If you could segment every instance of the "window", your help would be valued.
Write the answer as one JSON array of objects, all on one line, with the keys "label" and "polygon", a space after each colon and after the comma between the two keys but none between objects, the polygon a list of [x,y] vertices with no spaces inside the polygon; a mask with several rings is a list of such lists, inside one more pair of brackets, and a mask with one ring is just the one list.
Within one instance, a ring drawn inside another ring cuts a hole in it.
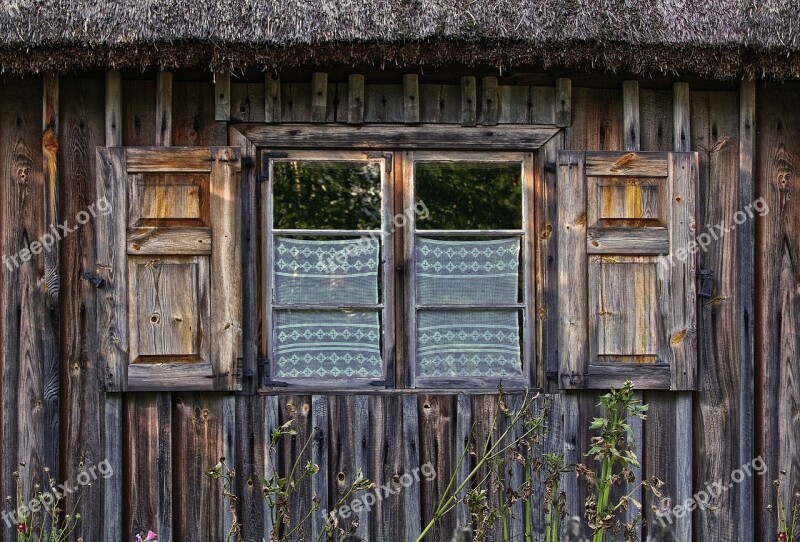
[{"label": "window", "polygon": [[406,208],[425,209],[424,214],[413,213],[410,228],[405,232],[411,270],[408,277],[407,302],[410,332],[409,357],[416,386],[446,386],[454,380],[478,386],[523,385],[528,382],[533,327],[530,323],[531,292],[529,271],[533,156],[520,153],[465,153],[415,152],[408,154],[407,177],[405,185]]},{"label": "window", "polygon": [[[261,333],[265,336],[271,383],[325,387],[387,385],[391,379],[398,329],[405,329],[408,343],[406,351],[414,386],[437,387],[456,380],[468,386],[527,385],[531,354],[530,297],[530,215],[533,155],[521,153],[372,153],[329,151],[298,151],[268,155],[263,226],[265,316]],[[402,322],[395,323],[395,261],[404,262],[405,304]],[[392,165],[401,160],[406,175],[404,208],[395,212]]]}]

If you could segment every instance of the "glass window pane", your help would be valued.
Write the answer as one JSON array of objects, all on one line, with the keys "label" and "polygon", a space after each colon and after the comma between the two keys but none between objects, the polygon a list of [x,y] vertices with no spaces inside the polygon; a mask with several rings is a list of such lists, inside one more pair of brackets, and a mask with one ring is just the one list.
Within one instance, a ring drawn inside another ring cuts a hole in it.
[{"label": "glass window pane", "polygon": [[295,311],[277,310],[274,316],[274,339],[275,371],[276,378],[378,378],[382,377],[381,330],[378,311]]},{"label": "glass window pane", "polygon": [[343,239],[314,239],[277,236],[274,242],[274,301],[279,304],[315,304],[378,303],[380,244],[379,238],[366,237]]},{"label": "glass window pane", "polygon": [[521,359],[519,310],[473,311],[421,310],[417,315],[417,351],[418,373],[419,377],[507,377],[520,376],[522,364]]},{"label": "glass window pane", "polygon": [[418,206],[423,203],[429,211],[426,216],[417,216],[417,229],[522,229],[522,170],[520,162],[490,162],[444,161],[438,162],[416,162],[415,167],[415,193]]},{"label": "glass window pane", "polygon": [[493,304],[514,303],[518,301],[520,238],[512,238],[463,241],[417,237],[415,249],[416,269],[416,294],[418,303],[427,304]]},{"label": "glass window pane", "polygon": [[273,228],[280,229],[381,229],[381,168],[378,162],[340,161],[275,161],[273,165],[272,189],[273,195]]}]

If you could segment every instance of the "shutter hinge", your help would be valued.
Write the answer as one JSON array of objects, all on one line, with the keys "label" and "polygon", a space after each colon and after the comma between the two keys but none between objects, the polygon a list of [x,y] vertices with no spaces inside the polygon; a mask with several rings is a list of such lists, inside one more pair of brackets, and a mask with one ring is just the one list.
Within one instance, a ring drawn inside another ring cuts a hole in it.
[{"label": "shutter hinge", "polygon": [[98,289],[102,289],[105,285],[106,280],[94,274],[86,271],[83,275],[83,278],[88,281]]},{"label": "shutter hinge", "polygon": [[393,165],[393,154],[388,152],[366,152],[366,157],[370,159],[377,159],[384,158],[385,162],[386,173],[391,173]]},{"label": "shutter hinge", "polygon": [[714,272],[711,270],[701,268],[696,272],[700,278],[700,287],[697,295],[701,298],[708,299],[712,298],[715,282]]},{"label": "shutter hinge", "polygon": [[259,361],[262,367],[262,387],[288,387],[287,383],[272,380],[272,376],[270,370],[270,360],[267,358],[260,358]]},{"label": "shutter hinge", "polygon": [[545,375],[546,380],[554,381],[558,381],[559,377],[559,372],[557,371],[547,371],[546,370]]},{"label": "shutter hinge", "polygon": [[288,152],[266,152],[262,154],[262,174],[257,178],[258,182],[264,182],[268,180],[269,170],[270,161],[277,158],[288,158]]},{"label": "shutter hinge", "polygon": [[545,162],[544,165],[544,171],[547,172],[556,172],[557,170],[557,166],[555,162]]}]

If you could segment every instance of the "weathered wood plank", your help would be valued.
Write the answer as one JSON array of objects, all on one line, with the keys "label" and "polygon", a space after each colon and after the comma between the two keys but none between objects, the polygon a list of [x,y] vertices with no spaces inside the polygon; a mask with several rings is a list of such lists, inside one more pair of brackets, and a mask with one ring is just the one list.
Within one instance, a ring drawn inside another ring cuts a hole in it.
[{"label": "weathered wood plank", "polygon": [[[272,431],[281,426],[279,396],[269,396],[264,398],[264,422],[263,431],[265,435],[263,442],[264,472],[259,480],[264,479],[268,480],[274,476],[279,475],[280,471],[282,458],[278,455],[279,451],[277,445],[274,455],[271,449],[271,439]],[[271,510],[263,503],[262,508],[264,515],[264,526],[263,524],[264,537],[268,539],[271,537],[274,526]],[[262,498],[260,484],[258,488],[258,493]],[[253,502],[252,506],[259,506]],[[261,466],[257,464],[256,467]]]},{"label": "weathered wood plank", "polygon": [[[498,412],[498,397],[494,395],[476,395],[471,397],[472,405],[472,416],[475,429],[473,439],[476,452],[480,458],[488,450],[499,435],[498,430],[503,431],[503,414]],[[498,479],[497,474],[489,472],[488,468],[484,466],[477,471],[475,488],[481,480],[480,488],[487,490],[487,498],[490,506],[498,508],[500,504],[498,489]],[[487,542],[499,542],[503,541],[502,524],[498,521],[489,532],[486,537]],[[496,416],[498,421],[496,427],[494,424]]]},{"label": "weathered wood plank", "polygon": [[154,254],[170,255],[178,252],[185,254],[211,254],[212,236],[210,228],[198,228],[187,227],[183,228],[139,228],[130,230],[127,241],[127,248],[128,254]]},{"label": "weathered wood plank", "polygon": [[223,500],[217,482],[210,484],[204,472],[224,456],[231,469],[236,463],[234,458],[225,453],[224,426],[224,403],[227,399],[223,396],[199,393],[177,393],[173,396],[172,420],[173,426],[170,432],[172,439],[173,470],[172,477],[175,510],[173,540],[224,540],[227,533],[224,519],[227,505]]},{"label": "weathered wood plank", "polygon": [[639,83],[635,80],[623,81],[623,114],[624,136],[624,149],[630,151],[639,151],[641,144],[641,133],[639,111]]},{"label": "weathered wood plank", "polygon": [[235,396],[235,424],[234,439],[236,450],[236,460],[233,466],[237,473],[235,486],[238,497],[237,511],[242,527],[242,535],[244,542],[261,542],[268,537],[265,528],[265,508],[262,490],[262,481],[265,477],[265,455],[273,425],[266,422],[267,401],[272,401],[274,397],[248,396]]},{"label": "weathered wood plank", "polygon": [[214,120],[219,121],[226,121],[230,120],[231,114],[231,78],[229,72],[218,72],[214,74],[214,101],[215,107]]},{"label": "weathered wood plank", "polygon": [[461,122],[462,113],[461,100],[461,89],[459,85],[420,84],[420,122],[425,123],[441,123],[456,124]]},{"label": "weathered wood plank", "polygon": [[[286,395],[279,397],[280,425],[292,421],[291,428],[298,433],[290,437],[284,437],[280,444],[281,476],[289,478],[296,461],[298,466],[293,473],[295,481],[299,479],[307,462],[311,460],[313,443],[303,451],[304,446],[313,433],[311,402],[312,397],[303,395]],[[283,535],[298,527],[296,539],[307,538],[307,533],[311,532],[313,522],[305,519],[311,510],[312,506],[312,487],[311,480],[307,476],[301,483],[297,485],[289,503],[288,513],[289,517],[283,524]]]},{"label": "weathered wood plank", "polygon": [[262,83],[231,83],[231,121],[256,122],[265,122],[265,85]]},{"label": "weathered wood plank", "polygon": [[[369,523],[366,510],[361,507],[357,510],[353,509],[353,503],[363,495],[352,495],[345,497],[360,470],[365,477],[370,477],[369,462],[369,417],[366,411],[366,396],[330,397],[331,441],[332,449],[338,451],[331,458],[330,484],[329,502],[335,504],[344,498],[343,506],[347,506],[353,511],[346,517],[339,517],[339,525],[348,532],[352,531],[357,536],[362,539],[369,536]],[[366,419],[359,418],[362,414]]]},{"label": "weathered wood plank", "polygon": [[620,152],[616,153],[602,152],[586,152],[586,176],[620,176],[665,177],[669,174],[667,153],[640,152]]},{"label": "weathered wood plank", "polygon": [[160,71],[157,76],[156,85],[156,92],[155,119],[156,125],[155,144],[159,146],[171,146],[172,130],[173,88],[173,73],[165,71]]},{"label": "weathered wood plank", "polygon": [[264,107],[265,111],[265,122],[272,123],[281,122],[282,116],[281,91],[281,83],[280,74],[273,72],[265,73],[265,90],[264,95],[265,103]]},{"label": "weathered wood plank", "polygon": [[[760,502],[761,534],[772,537],[776,533],[774,516],[765,511],[768,503],[775,507],[777,497],[787,506],[791,496],[800,490],[800,420],[797,414],[800,396],[800,293],[797,286],[800,273],[800,213],[797,208],[800,190],[800,109],[797,105],[797,86],[789,88],[768,88],[759,92],[756,121],[758,126],[757,163],[758,181],[757,194],[765,204],[760,208],[769,210],[760,221],[757,236],[760,255],[757,260],[757,316],[756,345],[758,374],[757,380],[760,435],[758,439],[769,473],[758,478]],[[771,484],[781,470],[787,471],[780,492]]]},{"label": "weathered wood plank", "polygon": [[[42,81],[36,77],[25,80],[9,79],[2,83],[0,94],[0,140],[4,143],[0,157],[0,169],[4,182],[0,183],[0,244],[4,258],[0,286],[0,306],[3,333],[0,337],[0,370],[2,374],[2,442],[0,452],[0,485],[3,497],[15,494],[14,480],[9,474],[19,469],[19,462],[25,462],[27,466],[20,481],[25,495],[32,496],[32,484],[43,482],[43,451],[54,443],[43,441],[47,433],[44,403],[42,331],[47,317],[45,300],[40,285],[44,278],[44,257],[21,251],[29,248],[29,240],[39,238],[46,232],[42,213],[45,205],[41,128]],[[0,527],[4,539],[11,540],[17,536],[14,528],[4,522]]]},{"label": "weathered wood plank", "polygon": [[[740,356],[738,339],[739,305],[738,279],[733,262],[737,262],[737,231],[731,231],[709,245],[706,251],[698,253],[698,265],[715,272],[717,285],[714,300],[702,303],[698,317],[697,336],[703,338],[698,344],[698,391],[694,414],[695,419],[694,446],[704,452],[695,455],[694,476],[696,490],[716,480],[728,480],[731,472],[740,466],[738,451],[741,445],[739,433]],[[700,153],[699,178],[700,204],[698,208],[697,225],[729,223],[738,206],[739,198],[738,175],[739,100],[735,92],[691,92],[691,147]],[[738,486],[712,500],[708,506],[694,511],[694,539],[738,539],[738,517],[743,511],[738,508]]]},{"label": "weathered wood plank", "polygon": [[126,146],[140,146],[156,144],[156,119],[155,115],[156,93],[156,85],[154,80],[122,80],[122,97],[121,101],[122,117],[122,144]]},{"label": "weathered wood plank", "polygon": [[[579,87],[571,90],[571,104],[570,108],[572,119],[566,130],[565,148],[580,150],[619,150],[623,148],[623,117],[622,96],[618,89],[599,89]],[[557,102],[557,125],[559,125],[559,107],[561,99],[557,88],[556,96]]]},{"label": "weathered wood plank", "polygon": [[348,113],[347,122],[350,124],[362,124],[364,120],[365,87],[364,82],[364,76],[359,74],[351,74],[348,79]]},{"label": "weathered wood plank", "polygon": [[[420,431],[418,419],[418,401],[415,395],[404,395],[402,399],[403,408],[402,409],[403,453],[404,473],[411,473],[416,469],[420,468]],[[420,486],[415,484],[401,492],[403,505],[405,512],[405,536],[399,539],[407,542],[415,542],[422,531],[422,522],[421,495]]]},{"label": "weathered wood plank", "polygon": [[218,91],[211,82],[181,82],[173,83],[173,94],[172,131],[171,144],[177,146],[199,146],[222,145],[227,144],[227,130],[225,122],[216,122],[215,117],[215,98],[218,98]]},{"label": "weathered wood plank", "polygon": [[673,127],[673,92],[660,90],[640,89],[640,96],[641,149],[648,151],[662,151],[679,150],[674,148]]},{"label": "weathered wood plank", "polygon": [[319,472],[312,478],[312,498],[319,500],[319,510],[311,516],[310,540],[318,540],[324,529],[327,519],[327,513],[332,505],[329,500],[329,445],[329,418],[328,397],[321,395],[316,395],[312,397],[311,412],[311,427],[314,434],[313,441],[311,445],[311,461],[319,467]]},{"label": "weathered wood plank", "polygon": [[530,87],[522,85],[503,85],[498,87],[498,123],[503,124],[527,124],[531,122],[531,104]]},{"label": "weathered wood plank", "polygon": [[[438,475],[433,480],[421,479],[420,485],[422,516],[422,524],[425,525],[431,520],[448,484],[458,459],[452,457],[455,426],[453,408],[453,396],[420,395],[419,400],[419,426],[421,435],[420,446],[420,465],[431,464]],[[448,542],[457,524],[456,514],[450,513],[443,517],[429,533],[427,538],[433,541]]]},{"label": "weathered wood plank", "polygon": [[156,147],[149,148],[130,148],[124,149],[126,160],[126,173],[155,172],[207,173],[212,171],[212,152],[207,148],[176,148],[164,149]]},{"label": "weathered wood plank", "polygon": [[680,82],[673,83],[674,131],[674,150],[678,152],[685,152],[695,148],[691,145],[690,122],[690,95],[688,83]]},{"label": "weathered wood plank", "polygon": [[159,534],[159,539],[169,542],[182,539],[173,536],[173,486],[172,421],[171,394],[136,393],[124,396],[123,438],[126,443],[124,456],[126,495],[125,509],[129,512],[123,516],[123,539],[133,539],[136,534],[145,534],[151,529]]},{"label": "weathered wood plank", "polygon": [[404,91],[402,85],[392,84],[383,84],[381,85],[367,85],[365,88],[364,122],[375,123],[401,123],[405,121],[404,112]]},{"label": "weathered wood plank", "polygon": [[498,81],[497,77],[491,76],[484,76],[482,80],[481,124],[486,125],[496,125],[498,122],[498,103],[499,99],[498,88]]},{"label": "weathered wood plank", "polygon": [[[468,394],[461,393],[456,398],[456,423],[454,439],[453,455],[456,467],[461,460],[456,481],[457,487],[466,480],[473,465],[473,458],[469,452],[473,426],[471,400]],[[462,499],[456,507],[456,519],[458,528],[466,528],[471,524],[471,518],[469,509]]]},{"label": "weathered wood plank", "polygon": [[310,122],[311,118],[311,100],[312,96],[310,83],[284,83],[281,88],[281,102],[282,112],[281,122]]},{"label": "weathered wood plank", "polygon": [[105,146],[118,146],[122,144],[122,86],[121,73],[118,71],[108,71],[106,74],[105,99]]},{"label": "weathered wood plank", "polygon": [[[44,295],[45,319],[39,323],[42,346],[41,372],[42,403],[39,407],[43,409],[44,432],[42,437],[47,445],[40,451],[43,464],[50,467],[56,478],[60,477],[59,451],[60,358],[60,292],[59,241],[54,250],[44,250],[44,273],[40,287]],[[59,214],[61,190],[59,184],[59,137],[61,137],[61,123],[59,107],[60,83],[58,74],[46,73],[43,78],[42,115],[42,153],[44,180],[44,212],[38,229],[44,233],[54,225],[76,216],[64,216]],[[29,245],[34,255],[36,251],[33,242]]]},{"label": "weathered wood plank", "polygon": [[451,148],[456,141],[462,150],[510,150],[517,149],[530,151],[539,147],[557,133],[557,128],[542,126],[508,126],[465,129],[454,134],[453,128],[443,125],[398,126],[390,125],[381,126],[363,125],[357,128],[333,125],[309,126],[297,124],[274,126],[240,125],[235,127],[254,144],[271,148],[338,148],[352,146],[367,148],[384,149],[388,146],[401,149],[428,149]]},{"label": "weathered wood plank", "polygon": [[556,81],[555,104],[555,125],[561,127],[569,127],[572,123],[572,83],[571,79],[565,78],[558,78]]},{"label": "weathered wood plank", "polygon": [[328,77],[327,73],[321,72],[314,72],[312,76],[311,90],[312,94],[311,117],[311,121],[317,123],[325,122],[327,117],[327,111],[328,99],[327,95],[328,89]]},{"label": "weathered wood plank", "polygon": [[461,79],[461,107],[462,111],[461,126],[475,126],[477,122],[477,85],[475,76],[463,76]]},{"label": "weathered wood plank", "polygon": [[416,74],[403,74],[403,90],[404,96],[403,100],[404,106],[404,122],[408,124],[414,124],[420,122],[420,109],[419,76]]},{"label": "weathered wood plank", "polygon": [[402,397],[375,396],[369,398],[370,426],[373,452],[371,458],[371,479],[376,485],[375,493],[377,500],[369,517],[371,538],[378,541],[389,537],[389,533],[401,540],[404,526],[403,492],[407,490],[401,485],[401,478],[404,473],[403,458],[403,433],[397,429],[403,427]]},{"label": "weathered wood plank", "polygon": [[551,86],[544,87],[540,86],[532,86],[530,89],[530,122],[534,124],[555,124],[555,87]]},{"label": "weathered wood plank", "polygon": [[[82,465],[91,466],[107,459],[116,473],[121,473],[121,465],[112,463],[102,444],[106,435],[111,433],[113,441],[119,442],[120,425],[105,427],[104,411],[110,409],[119,423],[115,404],[106,402],[102,391],[104,372],[98,362],[98,349],[96,325],[96,288],[83,278],[83,272],[95,269],[95,230],[93,219],[71,235],[63,237],[59,245],[61,266],[60,289],[60,366],[65,384],[61,389],[63,461],[62,479],[76,479]],[[96,148],[104,142],[103,81],[91,79],[62,79],[60,83],[60,107],[61,133],[60,138],[58,180],[59,222],[71,219],[97,201],[94,179]],[[81,520],[76,530],[76,536],[82,536],[87,540],[103,529],[105,495],[119,506],[121,497],[108,490],[116,483],[109,478],[98,480],[86,488],[81,500]],[[71,495],[65,509],[71,509]],[[119,137],[118,125],[112,134]]]},{"label": "weathered wood plank", "polygon": [[586,209],[585,204],[586,184],[584,174],[584,152],[561,151],[558,155],[558,224],[559,232],[557,253],[573,255],[569,259],[559,258],[557,267],[558,279],[558,303],[559,386],[564,387],[582,387],[585,364],[589,358],[588,343],[588,309],[584,295],[576,295],[570,284],[582,284],[586,282],[587,258],[585,247],[586,241]]}]

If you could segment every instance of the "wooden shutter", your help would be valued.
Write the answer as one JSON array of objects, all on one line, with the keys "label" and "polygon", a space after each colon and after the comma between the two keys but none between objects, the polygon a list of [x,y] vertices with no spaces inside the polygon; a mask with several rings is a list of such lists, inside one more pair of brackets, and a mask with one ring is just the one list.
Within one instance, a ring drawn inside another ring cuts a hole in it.
[{"label": "wooden shutter", "polygon": [[695,388],[696,370],[695,220],[695,196],[698,166],[696,153],[606,152],[585,152],[565,151],[558,154],[557,198],[558,210],[558,286],[560,386],[567,389],[619,387],[629,378],[637,388],[686,390]]},{"label": "wooden shutter", "polygon": [[98,149],[98,197],[105,197],[114,210],[108,215],[97,214],[98,274],[105,282],[98,291],[98,328],[101,340],[101,356],[107,367],[106,388],[110,391],[143,390],[232,390],[238,387],[237,363],[241,347],[241,267],[239,175],[240,159],[239,149],[224,147],[202,148],[113,148]]}]

